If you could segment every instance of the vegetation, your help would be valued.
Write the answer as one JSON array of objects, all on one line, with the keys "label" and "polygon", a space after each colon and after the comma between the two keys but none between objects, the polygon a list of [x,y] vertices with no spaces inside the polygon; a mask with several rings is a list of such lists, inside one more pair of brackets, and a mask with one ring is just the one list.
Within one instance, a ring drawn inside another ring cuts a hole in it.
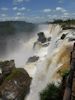
[{"label": "vegetation", "polygon": [[69,19],[65,20],[57,19],[59,20],[55,20],[51,23],[56,24],[70,24],[75,25],[75,19]]},{"label": "vegetation", "polygon": [[54,20],[54,21],[49,23],[54,24],[60,24],[61,25],[63,29],[75,29],[75,27],[73,27],[75,24],[75,19],[71,19],[63,20],[59,19],[58,20]]},{"label": "vegetation", "polygon": [[41,100],[61,100],[61,94],[60,96],[61,89],[60,85],[58,86],[57,86],[53,83],[51,84],[49,84],[46,89],[41,92],[40,95]]},{"label": "vegetation", "polygon": [[70,69],[69,71],[69,68],[64,69],[60,70],[57,72],[63,79],[63,77],[67,77],[69,73]]},{"label": "vegetation", "polygon": [[6,80],[10,80],[14,78],[14,77],[18,77],[25,71],[21,68],[14,68],[11,74],[7,77],[6,76]]},{"label": "vegetation", "polygon": [[6,38],[8,36],[12,36],[19,33],[29,32],[33,32],[36,27],[35,24],[24,22],[26,21],[3,21],[5,22],[0,22],[0,36],[2,36]]},{"label": "vegetation", "polygon": [[68,68],[67,70],[65,70],[61,72],[58,73],[61,74],[62,78],[62,80],[61,84],[58,85],[60,86],[57,86],[53,83],[48,85],[40,94],[40,99],[43,100],[62,100],[63,98],[65,86],[66,83],[65,84],[64,81],[66,82],[66,78],[68,76],[69,72]]}]

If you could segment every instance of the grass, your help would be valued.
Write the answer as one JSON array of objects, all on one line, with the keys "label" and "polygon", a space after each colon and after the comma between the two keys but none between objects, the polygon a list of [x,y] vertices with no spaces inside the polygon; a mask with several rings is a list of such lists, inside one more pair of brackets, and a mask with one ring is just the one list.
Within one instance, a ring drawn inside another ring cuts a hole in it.
[{"label": "grass", "polygon": [[6,78],[5,80],[10,80],[15,77],[18,76],[19,77],[23,72],[22,68],[14,68],[11,74],[7,77]]}]

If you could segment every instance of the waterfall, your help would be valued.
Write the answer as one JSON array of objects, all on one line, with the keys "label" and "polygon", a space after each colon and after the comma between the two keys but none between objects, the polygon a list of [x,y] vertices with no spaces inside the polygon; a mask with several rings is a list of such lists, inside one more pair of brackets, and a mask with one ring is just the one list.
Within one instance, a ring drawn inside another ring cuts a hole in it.
[{"label": "waterfall", "polygon": [[[40,100],[40,93],[47,85],[48,84],[54,82],[56,83],[54,84],[58,84],[58,82],[61,82],[61,77],[54,79],[54,75],[57,76],[57,72],[61,67],[62,65],[64,68],[64,64],[70,65],[69,64],[70,56],[70,52],[71,52],[74,41],[70,41],[70,43],[68,40],[71,36],[74,37],[72,33],[73,32],[75,34],[73,30],[62,30],[61,26],[59,25],[50,24],[49,27],[49,32],[51,33],[49,33],[51,37],[50,45],[49,45],[47,50],[47,54],[44,58],[43,60],[39,60],[36,65],[35,68],[36,66],[36,70],[33,78],[32,81],[30,88],[30,92],[25,100]],[[63,33],[65,34],[69,33],[68,34],[65,39],[62,40],[60,39]],[[42,51],[41,52],[42,54]]]}]

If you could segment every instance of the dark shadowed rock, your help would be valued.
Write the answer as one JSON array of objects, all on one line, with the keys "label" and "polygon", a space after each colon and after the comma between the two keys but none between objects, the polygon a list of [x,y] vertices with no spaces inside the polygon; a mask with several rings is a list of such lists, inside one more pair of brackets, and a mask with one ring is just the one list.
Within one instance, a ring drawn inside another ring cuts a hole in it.
[{"label": "dark shadowed rock", "polygon": [[47,41],[51,41],[51,37],[49,37],[48,36]]},{"label": "dark shadowed rock", "polygon": [[0,86],[2,84],[3,80],[3,76],[4,75],[0,74]]},{"label": "dark shadowed rock", "polygon": [[8,61],[0,62],[0,67],[2,71],[2,75],[5,77],[10,74],[11,74],[12,70],[13,70],[14,67],[15,69],[15,64],[14,60],[12,60]]},{"label": "dark shadowed rock", "polygon": [[63,40],[66,36],[66,34],[62,34],[61,39]]},{"label": "dark shadowed rock", "polygon": [[40,56],[32,56],[34,57],[30,57],[27,62],[27,63],[31,62],[35,62],[38,61],[39,57]]},{"label": "dark shadowed rock", "polygon": [[30,87],[31,79],[26,71],[22,68],[14,68],[14,69],[10,75],[5,79],[3,83],[0,87],[0,92],[2,100],[24,100],[24,98],[27,94],[29,91]]},{"label": "dark shadowed rock", "polygon": [[39,32],[38,35],[38,41],[42,43],[45,43],[46,42],[46,38],[43,32]]},{"label": "dark shadowed rock", "polygon": [[68,41],[75,41],[75,38],[69,38]]}]

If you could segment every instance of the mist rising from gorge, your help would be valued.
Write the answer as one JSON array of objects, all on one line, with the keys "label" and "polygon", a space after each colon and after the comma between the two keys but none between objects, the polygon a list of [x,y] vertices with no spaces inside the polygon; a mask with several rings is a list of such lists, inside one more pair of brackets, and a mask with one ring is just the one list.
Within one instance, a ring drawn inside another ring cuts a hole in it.
[{"label": "mist rising from gorge", "polygon": [[32,46],[33,48],[33,43],[35,42],[35,38],[37,38],[36,34],[41,31],[43,31],[48,30],[48,26],[46,25],[38,25],[30,23],[28,23],[20,21],[8,21],[6,22],[0,22],[0,60],[5,60],[14,59],[16,63],[16,66],[20,66],[24,65],[24,64],[31,55],[33,55],[33,51]]}]

